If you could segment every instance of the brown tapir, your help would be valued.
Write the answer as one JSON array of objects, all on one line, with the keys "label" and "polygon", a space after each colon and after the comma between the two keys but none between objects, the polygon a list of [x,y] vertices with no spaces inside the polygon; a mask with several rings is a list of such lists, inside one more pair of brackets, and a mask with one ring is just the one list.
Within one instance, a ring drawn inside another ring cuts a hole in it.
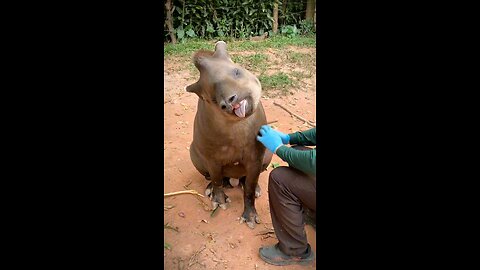
[{"label": "brown tapir", "polygon": [[226,210],[226,203],[230,201],[223,190],[230,178],[239,179],[244,191],[244,211],[240,219],[240,223],[246,222],[250,228],[254,228],[255,224],[260,222],[255,209],[255,197],[260,196],[260,189],[258,185],[259,174],[266,169],[272,158],[272,153],[255,139],[261,126],[267,123],[265,113],[260,100],[261,94],[261,85],[258,79],[251,73],[233,62],[228,55],[225,42],[220,41],[215,44],[215,52],[200,50],[194,54],[193,61],[196,67],[200,72],[200,77],[197,82],[186,87],[186,91],[197,94],[199,98],[194,124],[193,140],[190,149],[190,154],[192,162],[196,168],[206,179],[211,181],[206,190],[206,194],[210,196],[214,208],[219,206]]}]

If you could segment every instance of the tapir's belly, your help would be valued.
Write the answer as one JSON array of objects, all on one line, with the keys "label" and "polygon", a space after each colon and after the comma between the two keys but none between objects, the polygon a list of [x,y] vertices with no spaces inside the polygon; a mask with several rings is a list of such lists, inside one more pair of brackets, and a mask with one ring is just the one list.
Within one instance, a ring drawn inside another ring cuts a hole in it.
[{"label": "tapir's belly", "polygon": [[237,165],[232,164],[230,165],[226,165],[222,167],[222,175],[225,177],[235,178],[238,179],[241,177],[246,176],[246,171],[245,167],[241,164],[237,164]]}]

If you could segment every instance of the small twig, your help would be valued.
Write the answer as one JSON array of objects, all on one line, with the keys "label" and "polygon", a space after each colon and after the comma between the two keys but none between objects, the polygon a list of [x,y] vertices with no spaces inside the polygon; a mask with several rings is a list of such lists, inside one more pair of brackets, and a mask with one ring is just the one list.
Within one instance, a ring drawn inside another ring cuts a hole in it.
[{"label": "small twig", "polygon": [[[197,197],[194,197],[204,206],[204,210],[209,211],[211,211],[211,208],[201,199]],[[182,186],[186,189],[187,191],[187,187],[186,186]],[[188,185],[191,184],[190,182]],[[202,197],[204,197],[203,195]]]},{"label": "small twig", "polygon": [[192,185],[192,181],[189,181],[189,183],[183,186],[185,189],[189,189],[187,188],[191,183]]},{"label": "small twig", "polygon": [[164,205],[164,211],[166,211],[175,207],[174,205]]},{"label": "small twig", "polygon": [[306,119],[292,112],[284,106],[280,104],[275,101],[274,100],[274,105],[276,105],[280,107],[292,115],[305,122],[310,125],[314,127],[316,127],[316,125],[309,120]]},{"label": "small twig", "polygon": [[225,260],[221,260],[216,258],[212,258],[213,261],[216,262],[226,263],[229,262]]},{"label": "small twig", "polygon": [[177,227],[173,227],[171,226],[167,223],[165,224],[164,225],[164,229],[171,229],[177,232],[179,232]]},{"label": "small twig", "polygon": [[267,122],[267,126],[268,125],[278,122],[278,120],[274,120],[274,121]]},{"label": "small twig", "polygon": [[204,246],[194,253],[190,258],[188,266],[190,267],[191,266],[196,263],[197,263],[197,257],[206,247],[206,245],[204,245]]},{"label": "small twig", "polygon": [[269,230],[265,230],[258,232],[260,233],[255,234],[258,236],[259,235],[274,234],[275,233],[273,229],[267,229]]},{"label": "small twig", "polygon": [[213,209],[210,215],[210,217],[213,217],[216,212],[218,208],[221,208],[218,206],[214,209]]},{"label": "small twig", "polygon": [[187,190],[183,191],[180,191],[168,193],[164,194],[164,197],[173,196],[181,194],[191,194],[196,195],[201,197],[205,197],[203,195],[199,193],[195,190]]}]

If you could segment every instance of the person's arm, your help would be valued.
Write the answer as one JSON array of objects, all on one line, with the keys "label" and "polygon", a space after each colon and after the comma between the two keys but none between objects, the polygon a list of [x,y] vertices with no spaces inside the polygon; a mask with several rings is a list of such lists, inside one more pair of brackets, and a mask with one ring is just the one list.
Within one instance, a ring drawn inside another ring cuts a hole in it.
[{"label": "person's arm", "polygon": [[[265,125],[261,127],[259,133],[261,134],[256,138],[260,142],[268,149],[272,152],[276,154],[283,160],[290,164],[288,165],[311,175],[316,175],[316,149],[308,150],[304,151],[291,148],[284,145],[290,141],[289,135],[287,135],[272,129],[269,125]],[[307,131],[307,136],[315,138],[315,131]],[[306,135],[299,134],[300,139],[301,137]],[[312,141],[316,141],[315,139]]]},{"label": "person's arm", "polygon": [[293,167],[301,171],[314,176],[316,175],[316,149],[306,150],[307,151],[302,150],[298,150],[282,145],[277,149],[275,153],[283,160],[289,164],[289,166]]},{"label": "person's arm", "polygon": [[290,145],[311,146],[315,146],[316,144],[316,128],[313,128],[305,131],[301,131],[289,134],[288,135],[290,138],[289,143]]}]

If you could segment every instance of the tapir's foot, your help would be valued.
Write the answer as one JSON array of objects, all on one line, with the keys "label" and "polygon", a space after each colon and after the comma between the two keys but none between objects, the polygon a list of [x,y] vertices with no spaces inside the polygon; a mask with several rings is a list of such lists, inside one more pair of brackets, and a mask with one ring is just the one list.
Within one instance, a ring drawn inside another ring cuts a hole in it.
[{"label": "tapir's foot", "polygon": [[246,207],[244,211],[244,212],[240,218],[240,224],[246,222],[247,226],[252,229],[256,228],[255,227],[255,223],[260,224],[260,220],[258,216],[254,207]]},{"label": "tapir's foot", "polygon": [[225,210],[227,207],[227,203],[232,202],[224,192],[222,186],[218,187],[213,185],[212,182],[207,185],[207,187],[205,191],[205,195],[209,197],[212,202],[212,208],[215,209],[219,206],[220,207]]}]

